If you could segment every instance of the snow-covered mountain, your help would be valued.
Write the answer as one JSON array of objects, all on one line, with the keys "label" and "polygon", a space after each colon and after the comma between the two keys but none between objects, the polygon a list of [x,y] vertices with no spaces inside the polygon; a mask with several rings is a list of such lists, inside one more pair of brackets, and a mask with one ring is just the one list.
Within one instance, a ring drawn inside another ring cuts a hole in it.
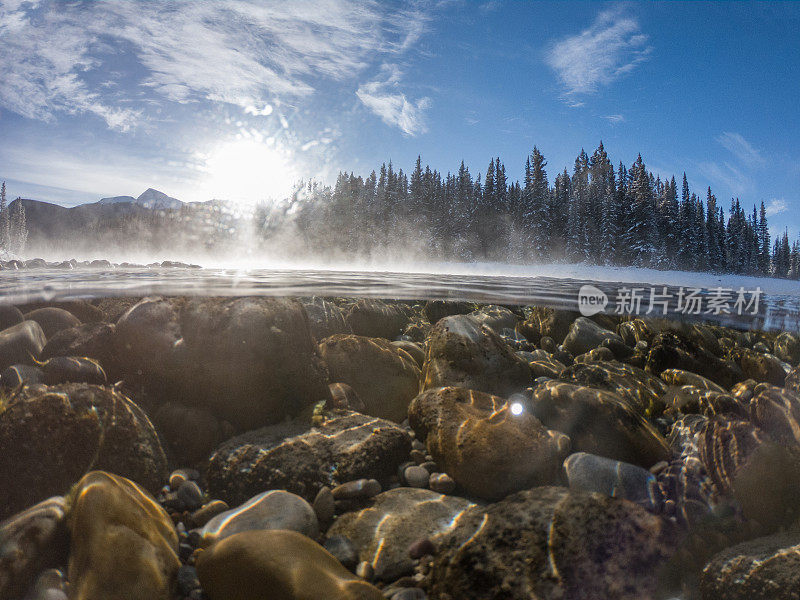
[{"label": "snow-covered mountain", "polygon": [[179,200],[152,188],[149,188],[137,198],[130,196],[121,196],[105,198],[101,199],[97,204],[109,204],[134,203],[140,206],[148,208],[165,209],[172,209],[179,208],[183,203]]}]

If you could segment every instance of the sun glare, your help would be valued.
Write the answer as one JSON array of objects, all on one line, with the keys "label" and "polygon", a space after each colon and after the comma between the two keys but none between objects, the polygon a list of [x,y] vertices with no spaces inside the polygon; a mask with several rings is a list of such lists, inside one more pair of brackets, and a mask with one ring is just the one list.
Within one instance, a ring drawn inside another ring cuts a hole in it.
[{"label": "sun glare", "polygon": [[286,153],[275,147],[252,140],[242,140],[223,144],[212,151],[205,161],[204,169],[208,175],[205,184],[205,195],[211,198],[249,204],[265,200],[280,200],[289,196],[297,179],[297,174]]}]

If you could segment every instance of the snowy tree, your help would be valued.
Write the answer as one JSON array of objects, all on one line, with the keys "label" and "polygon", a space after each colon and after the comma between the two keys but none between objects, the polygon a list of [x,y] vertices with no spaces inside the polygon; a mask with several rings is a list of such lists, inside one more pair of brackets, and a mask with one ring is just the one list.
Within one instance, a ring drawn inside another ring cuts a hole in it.
[{"label": "snowy tree", "polygon": [[10,248],[12,252],[19,254],[23,253],[27,242],[28,234],[25,212],[22,200],[19,196],[16,200],[14,209],[10,217],[10,235],[11,241]]}]

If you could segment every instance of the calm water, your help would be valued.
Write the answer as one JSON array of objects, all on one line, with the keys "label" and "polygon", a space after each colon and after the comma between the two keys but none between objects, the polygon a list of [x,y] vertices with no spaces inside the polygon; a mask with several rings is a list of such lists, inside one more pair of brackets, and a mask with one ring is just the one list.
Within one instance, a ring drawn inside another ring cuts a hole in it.
[{"label": "calm water", "polygon": [[751,598],[749,584],[788,595],[800,535],[800,290],[784,285],[755,289],[709,277],[708,288],[541,276],[362,271],[137,267],[56,269],[0,270],[0,501],[0,600],[153,600],[261,600],[273,592],[257,585],[292,580],[283,599],[402,600],[657,599],[710,600]]},{"label": "calm water", "polygon": [[[680,311],[677,304],[681,288],[675,285],[661,286],[638,281],[605,281],[549,277],[420,273],[412,272],[263,269],[119,268],[111,270],[81,268],[73,270],[44,269],[8,270],[0,272],[0,302],[17,303],[111,296],[182,295],[215,296],[307,296],[398,299],[409,300],[460,300],[511,305],[538,305],[577,311],[579,290],[586,284],[596,286],[608,296],[608,304],[603,312],[610,314],[638,314],[642,316],[662,316],[663,304],[655,304],[653,312],[648,313],[651,289],[662,298],[668,296],[668,317],[685,320],[702,320],[744,329],[800,331],[800,283],[795,294],[760,294],[758,305],[743,306],[741,311],[737,310],[736,302],[739,285],[732,286],[727,293],[727,302],[715,309],[709,309],[708,301],[720,284],[710,276],[707,287],[684,287],[685,293],[697,289],[704,300],[698,312],[694,304],[689,311]],[[639,306],[620,299],[620,291],[634,288],[641,299]],[[752,300],[752,286],[745,288],[747,303]]]}]

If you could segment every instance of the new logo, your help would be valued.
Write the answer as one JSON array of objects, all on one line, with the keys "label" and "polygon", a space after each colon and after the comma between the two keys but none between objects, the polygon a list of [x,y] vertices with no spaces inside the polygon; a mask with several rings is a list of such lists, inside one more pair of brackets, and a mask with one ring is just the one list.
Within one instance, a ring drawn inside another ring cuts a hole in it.
[{"label": "new logo", "polygon": [[608,303],[608,297],[602,290],[592,285],[582,285],[579,291],[578,298],[578,305],[580,313],[585,317],[589,317],[603,311]]}]

